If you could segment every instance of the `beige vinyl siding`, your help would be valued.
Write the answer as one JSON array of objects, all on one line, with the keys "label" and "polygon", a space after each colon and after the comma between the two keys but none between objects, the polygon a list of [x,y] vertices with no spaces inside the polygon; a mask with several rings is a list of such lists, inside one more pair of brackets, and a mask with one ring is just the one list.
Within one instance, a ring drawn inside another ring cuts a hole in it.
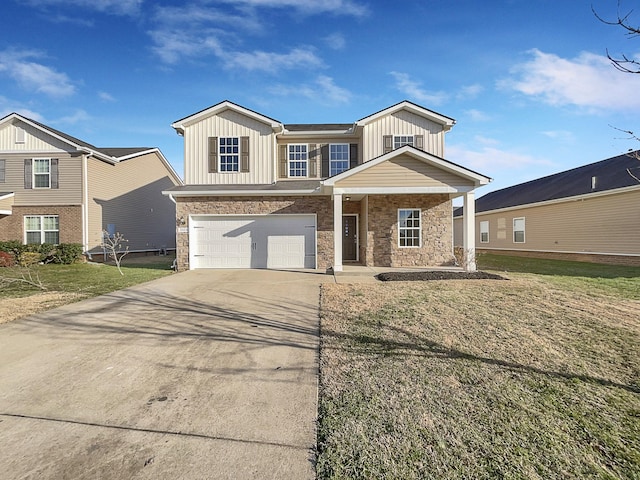
[{"label": "beige vinyl siding", "polygon": [[[5,160],[5,183],[0,185],[0,191],[15,192],[14,204],[18,206],[23,205],[80,205],[82,201],[82,162],[80,156],[72,156],[65,153],[48,151],[39,153],[35,155],[31,153],[27,154],[0,154]],[[55,189],[45,188],[24,189],[24,160],[33,158],[59,158],[58,169],[59,188]]]},{"label": "beige vinyl siding", "polygon": [[[185,158],[185,184],[267,184],[275,181],[274,172],[274,142],[275,134],[270,126],[255,120],[231,110],[227,110],[216,115],[204,119],[185,128],[184,138]],[[249,159],[250,171],[245,173],[233,172],[209,173],[208,162],[208,137],[242,137],[249,136]]]},{"label": "beige vinyl siding", "polygon": [[424,150],[437,156],[444,157],[444,134],[442,126],[436,123],[408,111],[402,110],[374,121],[364,127],[363,134],[363,158],[367,161],[375,158],[383,154],[383,135],[424,135]]},{"label": "beige vinyl siding", "polygon": [[128,241],[130,251],[165,248],[175,248],[175,204],[166,196],[162,196],[161,192],[177,184],[156,153],[149,153],[114,165],[92,158],[88,159],[88,184],[89,212],[88,249],[94,252],[100,251],[101,234],[108,224],[114,224],[117,231],[123,234]]},{"label": "beige vinyl siding", "polygon": [[463,178],[434,166],[407,156],[402,156],[383,162],[351,176],[336,183],[336,187],[363,187],[367,186],[394,187],[427,186],[432,187],[455,186],[474,186],[471,181]]},{"label": "beige vinyl siding", "polygon": [[[590,197],[545,205],[514,209],[490,214],[478,214],[476,223],[477,247],[490,249],[494,248],[516,250],[528,250],[558,252],[589,253],[640,254],[640,187],[636,190],[623,193]],[[525,217],[525,243],[513,243],[513,219]],[[489,221],[489,243],[479,243],[479,221]]]},{"label": "beige vinyl siding", "polygon": [[14,204],[15,197],[9,197],[7,198],[0,199],[0,211],[4,210],[7,211],[11,211]]},{"label": "beige vinyl siding", "polygon": [[[59,156],[62,152],[69,152],[69,145],[25,123],[17,121],[15,124],[8,124],[0,129],[0,151],[7,152],[29,152],[29,154],[37,152],[39,157],[42,153],[49,153],[54,152],[55,156]],[[16,143],[16,127],[22,127],[25,132],[25,139],[24,143]]]}]

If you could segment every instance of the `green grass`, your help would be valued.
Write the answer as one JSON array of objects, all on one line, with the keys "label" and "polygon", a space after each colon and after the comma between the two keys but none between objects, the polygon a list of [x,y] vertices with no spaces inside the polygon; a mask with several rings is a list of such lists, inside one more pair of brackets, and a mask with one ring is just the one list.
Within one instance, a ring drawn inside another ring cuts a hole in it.
[{"label": "green grass", "polygon": [[[513,259],[508,268],[493,269],[512,272],[510,281],[475,281],[391,282],[372,285],[323,285],[321,304],[321,372],[317,470],[319,479],[483,479],[504,478],[527,479],[640,479],[640,304],[635,293],[640,280],[633,270],[561,262],[542,265]],[[607,288],[597,288],[604,278]]]},{"label": "green grass", "polygon": [[585,262],[552,260],[481,253],[477,256],[478,269],[515,273],[531,273],[544,276],[546,280],[560,286],[586,292],[600,294],[604,293],[625,298],[640,299],[640,267],[635,267],[601,264]]},{"label": "green grass", "polygon": [[[141,283],[153,280],[171,274],[172,257],[142,257],[140,258],[124,258],[122,265],[124,275],[120,275],[116,266],[110,264],[88,263],[80,263],[69,265],[36,265],[30,268],[33,278],[39,278],[47,291],[78,293],[82,299],[107,293]],[[42,291],[38,288],[21,282],[3,286],[0,290],[0,298],[12,298],[28,296]],[[22,268],[0,268],[0,276],[8,278],[19,278],[28,271]]]}]

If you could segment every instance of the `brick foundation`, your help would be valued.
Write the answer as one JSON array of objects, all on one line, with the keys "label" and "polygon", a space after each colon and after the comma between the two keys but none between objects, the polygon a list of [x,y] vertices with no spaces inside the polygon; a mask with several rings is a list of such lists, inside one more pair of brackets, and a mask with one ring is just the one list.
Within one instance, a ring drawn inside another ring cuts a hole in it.
[{"label": "brick foundation", "polygon": [[0,216],[0,241],[6,241],[17,240],[23,242],[25,238],[24,229],[24,216],[31,215],[59,215],[59,239],[60,243],[82,243],[82,210],[81,206],[12,206],[12,215],[4,216]]}]

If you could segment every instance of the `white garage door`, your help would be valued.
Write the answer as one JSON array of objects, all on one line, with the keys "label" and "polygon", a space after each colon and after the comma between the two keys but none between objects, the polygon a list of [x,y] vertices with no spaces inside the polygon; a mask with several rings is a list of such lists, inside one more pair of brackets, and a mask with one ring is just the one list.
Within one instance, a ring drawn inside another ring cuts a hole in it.
[{"label": "white garage door", "polygon": [[191,217],[189,231],[190,269],[207,268],[316,268],[316,215],[272,215],[250,216],[213,216],[204,215]]}]

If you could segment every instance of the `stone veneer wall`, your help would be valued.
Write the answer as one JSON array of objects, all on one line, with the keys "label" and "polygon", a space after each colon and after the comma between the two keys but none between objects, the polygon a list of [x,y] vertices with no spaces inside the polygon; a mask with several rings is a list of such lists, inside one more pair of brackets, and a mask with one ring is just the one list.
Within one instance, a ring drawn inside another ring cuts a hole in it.
[{"label": "stone veneer wall", "polygon": [[0,241],[6,241],[17,240],[23,242],[25,238],[24,229],[24,216],[31,215],[59,215],[59,237],[60,243],[82,243],[82,207],[77,205],[65,206],[42,206],[12,206],[12,215],[4,216],[0,216]]},{"label": "stone veneer wall", "polygon": [[[415,266],[435,266],[450,265],[454,264],[453,243],[452,203],[447,194],[438,194],[434,195],[370,195],[368,202],[369,231],[367,237],[367,247],[366,264],[372,266],[406,267]],[[398,212],[400,208],[414,209],[421,208],[422,240],[422,248],[399,248],[398,243]]]},{"label": "stone veneer wall", "polygon": [[[317,268],[325,269],[333,264],[333,205],[330,196],[294,197],[230,197],[176,197],[176,219],[184,218],[187,223],[183,227],[188,227],[188,221],[189,215],[213,214],[222,215],[251,215],[274,214],[317,214]],[[177,233],[177,271],[189,270],[189,238],[188,233]]]}]

